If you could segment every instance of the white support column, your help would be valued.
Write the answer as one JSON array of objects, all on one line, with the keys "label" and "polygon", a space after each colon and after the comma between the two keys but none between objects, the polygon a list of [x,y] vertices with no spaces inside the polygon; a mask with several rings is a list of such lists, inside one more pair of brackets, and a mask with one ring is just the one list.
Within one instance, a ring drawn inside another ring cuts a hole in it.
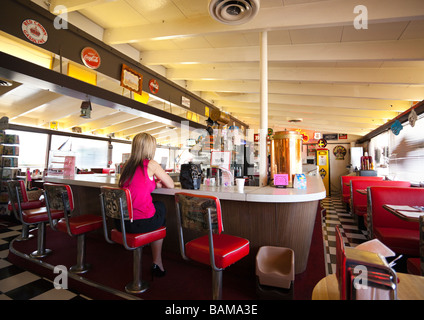
[{"label": "white support column", "polygon": [[266,139],[268,131],[268,52],[267,35],[267,31],[263,31],[260,35],[260,123],[259,142],[260,146],[259,161],[259,176],[260,174],[259,185],[262,186],[268,185],[267,184],[268,169],[267,164],[267,141]]}]

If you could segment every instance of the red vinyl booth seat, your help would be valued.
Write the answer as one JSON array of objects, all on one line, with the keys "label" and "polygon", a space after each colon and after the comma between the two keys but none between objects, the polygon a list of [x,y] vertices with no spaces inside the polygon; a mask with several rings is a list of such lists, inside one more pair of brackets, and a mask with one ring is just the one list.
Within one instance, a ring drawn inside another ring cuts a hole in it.
[{"label": "red vinyl booth seat", "polygon": [[363,216],[366,223],[367,205],[367,195],[360,194],[355,190],[360,189],[366,189],[372,186],[386,186],[405,187],[409,187],[411,186],[410,182],[404,181],[394,181],[384,180],[380,181],[360,180],[351,180],[352,190],[352,203],[353,213],[359,216]]},{"label": "red vinyl booth seat", "polygon": [[379,181],[383,180],[383,177],[368,176],[341,176],[342,197],[342,202],[348,204],[349,206],[351,198],[350,190],[350,186],[345,184],[347,184],[353,180],[360,180],[375,181]]},{"label": "red vinyl booth seat", "polygon": [[407,260],[407,272],[410,274],[421,276],[423,275],[421,269],[421,259],[419,258],[411,258]]},{"label": "red vinyl booth seat", "polygon": [[407,269],[408,273],[416,275],[424,276],[424,216],[420,216],[419,220],[420,232],[420,257],[414,258],[416,257],[410,258],[407,261]]},{"label": "red vinyl booth seat", "polygon": [[398,205],[410,205],[408,206],[421,205],[424,203],[424,188],[392,187],[374,186],[370,188],[372,223],[372,230],[374,237],[378,239],[398,254],[402,254],[419,257],[419,243],[420,239],[419,226],[418,222],[405,221],[384,209],[382,206],[385,204]]}]

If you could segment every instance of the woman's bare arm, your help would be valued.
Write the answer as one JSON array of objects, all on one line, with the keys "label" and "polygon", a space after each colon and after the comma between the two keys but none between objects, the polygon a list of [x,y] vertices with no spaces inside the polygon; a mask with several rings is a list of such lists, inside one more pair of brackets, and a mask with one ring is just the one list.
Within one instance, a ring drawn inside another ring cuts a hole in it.
[{"label": "woman's bare arm", "polygon": [[148,171],[149,175],[154,175],[158,181],[157,182],[157,187],[161,187],[163,186],[167,188],[174,188],[174,182],[172,179],[159,164],[154,160],[150,160],[148,166]]}]

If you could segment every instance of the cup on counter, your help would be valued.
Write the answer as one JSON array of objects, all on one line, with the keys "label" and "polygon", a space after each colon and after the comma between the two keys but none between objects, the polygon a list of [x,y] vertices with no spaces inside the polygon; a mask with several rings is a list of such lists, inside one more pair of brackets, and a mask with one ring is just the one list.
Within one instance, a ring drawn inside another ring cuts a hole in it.
[{"label": "cup on counter", "polygon": [[236,178],[236,183],[238,192],[243,192],[244,188],[245,180],[244,178]]},{"label": "cup on counter", "polygon": [[215,186],[215,178],[210,178],[210,186]]}]

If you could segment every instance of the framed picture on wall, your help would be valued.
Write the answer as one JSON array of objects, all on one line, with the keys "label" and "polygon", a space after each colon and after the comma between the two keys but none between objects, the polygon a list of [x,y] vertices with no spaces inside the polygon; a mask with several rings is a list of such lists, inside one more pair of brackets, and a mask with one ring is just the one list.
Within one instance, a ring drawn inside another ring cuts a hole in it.
[{"label": "framed picture on wall", "polygon": [[143,77],[141,74],[134,70],[123,64],[122,66],[121,77],[121,81],[120,85],[123,87],[140,95],[142,95],[142,85]]}]

